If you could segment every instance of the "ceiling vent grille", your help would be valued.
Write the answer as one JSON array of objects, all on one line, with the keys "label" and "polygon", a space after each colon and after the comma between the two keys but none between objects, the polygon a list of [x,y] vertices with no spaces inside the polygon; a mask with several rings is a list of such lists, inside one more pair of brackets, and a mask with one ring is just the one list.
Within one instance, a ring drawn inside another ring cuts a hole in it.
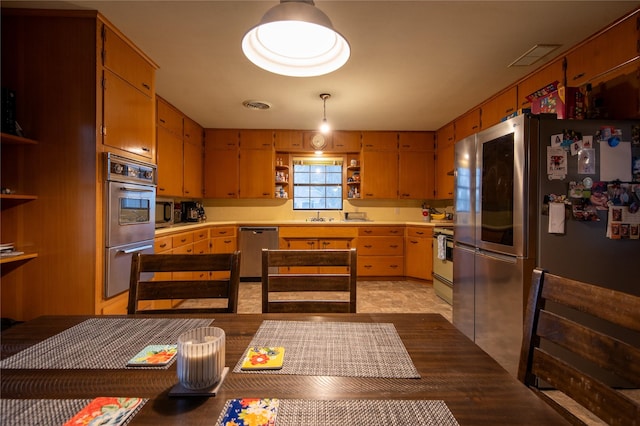
[{"label": "ceiling vent grille", "polygon": [[254,110],[267,110],[271,108],[270,104],[266,102],[254,100],[247,100],[242,102],[243,106],[249,109]]}]

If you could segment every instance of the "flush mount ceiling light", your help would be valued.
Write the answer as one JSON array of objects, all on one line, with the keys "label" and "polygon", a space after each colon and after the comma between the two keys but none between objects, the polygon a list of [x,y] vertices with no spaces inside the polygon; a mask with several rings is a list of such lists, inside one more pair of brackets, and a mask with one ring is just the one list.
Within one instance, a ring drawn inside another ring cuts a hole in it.
[{"label": "flush mount ceiling light", "polygon": [[561,46],[557,44],[538,44],[535,45],[509,65],[508,67],[521,66],[527,66],[531,65]]},{"label": "flush mount ceiling light", "polygon": [[255,100],[246,100],[242,102],[243,106],[247,108],[247,109],[258,110],[267,110],[271,108],[271,105],[267,102]]},{"label": "flush mount ceiling light", "polygon": [[330,132],[330,126],[326,118],[326,100],[331,97],[331,95],[326,93],[322,93],[324,94],[320,94],[320,97],[323,101],[323,118],[319,128],[320,131],[325,134]]},{"label": "flush mount ceiling light", "polygon": [[258,25],[248,31],[242,41],[242,49],[246,57],[257,66],[271,72],[287,76],[306,77],[323,75],[336,70],[346,63],[350,55],[350,46],[346,39],[334,29],[330,19],[320,10],[316,8],[313,1],[281,0],[280,4],[267,11]]}]

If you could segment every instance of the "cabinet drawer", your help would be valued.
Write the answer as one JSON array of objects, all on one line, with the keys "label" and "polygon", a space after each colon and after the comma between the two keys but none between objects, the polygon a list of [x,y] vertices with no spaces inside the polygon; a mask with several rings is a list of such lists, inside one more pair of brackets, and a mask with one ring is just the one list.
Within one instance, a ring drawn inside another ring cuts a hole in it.
[{"label": "cabinet drawer", "polygon": [[386,237],[382,236],[380,237],[367,237],[359,238],[357,245],[358,255],[361,256],[403,256],[403,243],[404,239],[402,236],[398,237]]},{"label": "cabinet drawer", "polygon": [[391,227],[381,226],[379,227],[358,227],[358,236],[403,236],[403,227]]},{"label": "cabinet drawer", "polygon": [[193,234],[194,233],[191,232],[187,233],[183,233],[175,235],[172,238],[172,244],[174,248],[177,248],[184,245],[193,243]]},{"label": "cabinet drawer", "polygon": [[412,237],[426,237],[431,238],[433,235],[433,229],[429,227],[408,227],[407,230],[407,234],[405,235]]},{"label": "cabinet drawer", "polygon": [[[188,243],[173,249],[173,254],[194,254],[194,244],[192,243]],[[174,278],[176,278],[176,274],[183,274],[182,272],[178,273],[179,272],[173,272]]]},{"label": "cabinet drawer", "polygon": [[210,228],[210,236],[211,238],[218,237],[231,236],[235,236],[235,228],[233,227],[216,227],[214,228]]},{"label": "cabinet drawer", "polygon": [[205,240],[201,240],[193,243],[193,253],[196,254],[206,254],[210,252],[209,247],[209,240],[207,239]]},{"label": "cabinet drawer", "polygon": [[404,260],[402,256],[372,256],[370,257],[366,256],[362,257],[358,256],[357,272],[358,276],[400,276],[404,275],[404,268],[403,266]]},{"label": "cabinet drawer", "polygon": [[154,243],[154,251],[155,253],[159,253],[172,249],[173,247],[172,241],[173,237],[169,236],[164,236],[166,237],[161,237],[155,238]]},{"label": "cabinet drawer", "polygon": [[199,229],[201,230],[193,231],[193,241],[195,242],[209,238],[209,230],[207,229]]},{"label": "cabinet drawer", "polygon": [[211,239],[212,245],[212,253],[231,253],[235,251],[237,246],[237,240],[235,236],[227,236],[225,237],[217,237]]}]

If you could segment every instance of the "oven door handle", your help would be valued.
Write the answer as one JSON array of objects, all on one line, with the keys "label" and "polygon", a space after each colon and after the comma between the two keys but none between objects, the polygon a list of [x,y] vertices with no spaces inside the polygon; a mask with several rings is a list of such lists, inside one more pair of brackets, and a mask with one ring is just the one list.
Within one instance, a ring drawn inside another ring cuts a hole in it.
[{"label": "oven door handle", "polygon": [[154,192],[154,190],[150,189],[140,189],[128,187],[119,187],[120,191],[125,192],[141,192],[139,193],[146,192]]},{"label": "oven door handle", "polygon": [[130,254],[136,252],[141,251],[152,248],[154,246],[150,245],[144,245],[146,246],[142,246],[134,248],[123,250],[119,250],[119,252],[127,254]]}]

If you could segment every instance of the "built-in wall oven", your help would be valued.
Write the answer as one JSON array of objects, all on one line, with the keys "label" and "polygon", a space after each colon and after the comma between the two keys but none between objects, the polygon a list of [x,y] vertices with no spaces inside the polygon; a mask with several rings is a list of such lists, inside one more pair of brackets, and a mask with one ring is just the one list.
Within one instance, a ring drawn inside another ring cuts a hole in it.
[{"label": "built-in wall oven", "polygon": [[157,170],[155,165],[141,162],[116,155],[112,153],[105,153],[105,172],[106,176],[105,189],[105,268],[104,297],[109,298],[128,290],[132,254],[138,252],[153,253],[155,229],[155,189],[157,181]]},{"label": "built-in wall oven", "polygon": [[451,305],[453,301],[453,228],[434,227],[433,232],[434,243],[433,246],[433,285],[435,294]]}]

